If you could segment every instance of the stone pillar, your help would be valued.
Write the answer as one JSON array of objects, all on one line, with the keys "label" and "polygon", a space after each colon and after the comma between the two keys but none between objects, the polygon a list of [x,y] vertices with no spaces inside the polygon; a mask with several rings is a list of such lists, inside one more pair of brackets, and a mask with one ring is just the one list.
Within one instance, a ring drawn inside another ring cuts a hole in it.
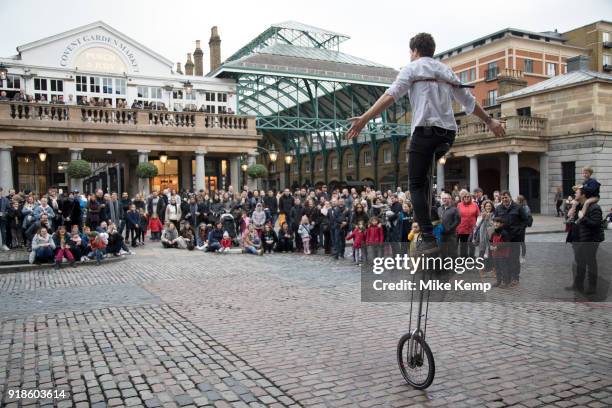
[{"label": "stone pillar", "polygon": [[437,163],[436,176],[437,192],[439,195],[442,191],[444,187],[445,179],[444,171],[445,167],[444,164],[443,164],[438,161]]},{"label": "stone pillar", "polygon": [[517,197],[519,193],[519,167],[518,156],[519,152],[508,152],[509,160],[509,164],[508,168],[509,176],[509,190],[513,199]]},{"label": "stone pillar", "polygon": [[543,215],[549,215],[550,213],[549,207],[550,201],[549,196],[550,190],[548,169],[549,169],[549,155],[545,152],[540,155],[539,161],[540,181],[540,213]]},{"label": "stone pillar", "polygon": [[508,156],[504,154],[502,154],[500,158],[500,186],[499,191],[508,190]]},{"label": "stone pillar", "polygon": [[[138,178],[138,191],[144,194],[145,198],[150,194],[149,181],[148,179],[144,179]],[[148,162],[148,155],[150,152],[150,150],[138,150],[138,163],[141,163]]]},{"label": "stone pillar", "polygon": [[192,155],[187,155],[189,156],[184,156],[180,157],[181,175],[181,187],[186,191],[190,190],[193,187],[191,186],[192,180]]},{"label": "stone pillar", "polygon": [[230,173],[231,179],[230,183],[233,187],[233,191],[236,193],[240,193],[241,189],[240,180],[241,169],[240,164],[240,156],[234,156],[230,158]]},{"label": "stone pillar", "polygon": [[[258,188],[258,180],[254,179],[251,178],[247,176],[247,186],[248,184],[249,191],[253,191]],[[255,164],[256,164],[257,152],[250,152],[248,155],[247,163],[249,167]]]},{"label": "stone pillar", "polygon": [[470,167],[469,176],[470,183],[469,184],[470,188],[470,192],[472,193],[476,190],[475,189],[479,187],[478,176],[478,160],[477,156],[468,156],[469,158],[469,163]]},{"label": "stone pillar", "polygon": [[2,187],[4,191],[3,194],[8,196],[9,190],[14,188],[13,180],[13,176],[12,153],[12,146],[6,145],[0,145],[0,187]]},{"label": "stone pillar", "polygon": [[[83,193],[83,179],[77,179],[71,178],[70,181],[70,189],[73,190],[77,190],[81,193]],[[72,161],[81,159],[83,149],[81,148],[70,148],[70,160]]]},{"label": "stone pillar", "polygon": [[195,153],[196,157],[195,162],[196,167],[195,172],[195,185],[194,187],[196,191],[204,190],[206,189],[205,182],[205,158],[206,150],[197,150]]}]

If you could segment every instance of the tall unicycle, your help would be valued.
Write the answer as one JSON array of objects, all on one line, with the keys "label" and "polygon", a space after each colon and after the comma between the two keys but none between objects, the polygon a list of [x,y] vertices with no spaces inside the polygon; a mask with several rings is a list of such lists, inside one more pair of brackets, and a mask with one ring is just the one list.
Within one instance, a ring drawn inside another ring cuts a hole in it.
[{"label": "tall unicycle", "polygon": [[[416,274],[412,274],[413,287],[418,288],[418,298],[415,302],[415,290],[411,291],[409,328],[409,332],[403,335],[400,339],[397,346],[397,357],[398,363],[402,376],[408,384],[417,389],[425,389],[431,385],[435,376],[435,363],[432,351],[426,341],[428,311],[430,294],[430,289],[421,289],[416,279]],[[443,144],[436,149],[429,175],[430,181],[429,185],[431,189],[433,179],[433,169],[438,159],[446,154],[450,148],[450,144]],[[416,316],[416,324],[414,329],[412,329],[413,312],[414,306],[417,301]],[[432,270],[427,270],[422,273],[423,279],[431,279],[432,274]],[[432,198],[431,192],[429,189],[426,193],[428,197],[429,209],[431,214]]]}]

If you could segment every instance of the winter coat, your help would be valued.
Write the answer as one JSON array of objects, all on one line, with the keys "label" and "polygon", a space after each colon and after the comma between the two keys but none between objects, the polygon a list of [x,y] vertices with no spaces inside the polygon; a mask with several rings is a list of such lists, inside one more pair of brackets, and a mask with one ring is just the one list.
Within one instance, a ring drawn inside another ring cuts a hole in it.
[{"label": "winter coat", "polygon": [[477,204],[473,201],[468,204],[461,202],[457,205],[457,209],[459,213],[460,217],[460,222],[456,230],[457,234],[463,234],[467,235],[472,234],[478,216],[480,212]]},{"label": "winter coat", "polygon": [[511,248],[508,243],[509,241],[509,235],[506,229],[501,228],[499,229],[495,229],[490,239],[490,245],[496,247],[496,249],[491,251],[491,256],[494,258],[508,258],[510,255]]},{"label": "winter coat", "polygon": [[153,233],[161,232],[163,229],[163,225],[160,220],[159,218],[151,218],[148,223],[148,229]]},{"label": "winter coat", "polygon": [[365,239],[365,231],[363,231],[356,227],[351,233],[347,235],[346,240],[353,240],[353,244],[352,247],[356,249],[358,249],[362,247]]},{"label": "winter coat", "polygon": [[41,245],[49,243],[52,250],[56,249],[55,248],[55,244],[54,239],[53,239],[51,234],[47,234],[47,238],[43,238],[40,234],[37,234],[33,237],[32,242],[32,250],[34,251],[40,247],[41,247]]},{"label": "winter coat", "polygon": [[365,232],[365,240],[367,245],[372,245],[381,244],[384,242],[384,238],[383,229],[381,225],[375,226],[372,225],[367,228]]}]

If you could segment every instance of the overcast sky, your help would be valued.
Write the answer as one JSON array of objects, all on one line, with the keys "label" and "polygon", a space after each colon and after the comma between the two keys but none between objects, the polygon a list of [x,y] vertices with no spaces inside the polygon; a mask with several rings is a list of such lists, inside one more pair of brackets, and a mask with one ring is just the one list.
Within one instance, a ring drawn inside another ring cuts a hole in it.
[{"label": "overcast sky", "polygon": [[2,0],[0,16],[0,55],[6,57],[16,54],[16,46],[50,36],[97,20],[101,20],[173,61],[185,62],[187,52],[193,51],[196,38],[203,41],[206,66],[209,58],[207,47],[211,26],[217,25],[222,39],[222,59],[226,58],[272,24],[288,20],[294,20],[345,34],[352,37],[340,47],[342,51],[396,68],[406,65],[408,55],[408,39],[416,33],[423,31],[433,33],[439,52],[507,27],[518,28],[537,32],[557,29],[561,32],[599,20],[612,20],[612,0],[475,0],[461,1],[309,0],[270,0],[202,0],[198,1],[168,0],[60,0],[46,1],[24,0],[14,1]]}]

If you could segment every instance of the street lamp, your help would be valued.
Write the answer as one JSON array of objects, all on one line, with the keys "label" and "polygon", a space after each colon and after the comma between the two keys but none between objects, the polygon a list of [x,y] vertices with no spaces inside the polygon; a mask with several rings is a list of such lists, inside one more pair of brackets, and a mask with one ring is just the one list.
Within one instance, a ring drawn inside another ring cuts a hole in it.
[{"label": "street lamp", "polygon": [[166,163],[168,159],[168,155],[164,152],[160,152],[159,158],[161,163],[165,164]]},{"label": "street lamp", "polygon": [[442,165],[444,165],[446,162],[446,156],[442,156],[439,160],[438,163]]},{"label": "street lamp", "polygon": [[244,172],[246,172],[248,168],[248,164],[247,163],[243,163],[242,165],[241,163],[241,170]]},{"label": "street lamp", "polygon": [[8,71],[4,65],[0,63],[0,80],[4,81],[5,79],[6,81],[7,77]]},{"label": "street lamp", "polygon": [[285,162],[287,165],[291,165],[291,164],[293,160],[293,156],[289,153],[287,152],[284,158]]},{"label": "street lamp", "polygon": [[186,81],[184,84],[184,88],[187,94],[191,94],[191,93],[193,89],[193,85],[190,81]]},{"label": "street lamp", "polygon": [[41,162],[44,162],[46,160],[47,156],[47,152],[43,149],[39,151],[38,156]]}]

